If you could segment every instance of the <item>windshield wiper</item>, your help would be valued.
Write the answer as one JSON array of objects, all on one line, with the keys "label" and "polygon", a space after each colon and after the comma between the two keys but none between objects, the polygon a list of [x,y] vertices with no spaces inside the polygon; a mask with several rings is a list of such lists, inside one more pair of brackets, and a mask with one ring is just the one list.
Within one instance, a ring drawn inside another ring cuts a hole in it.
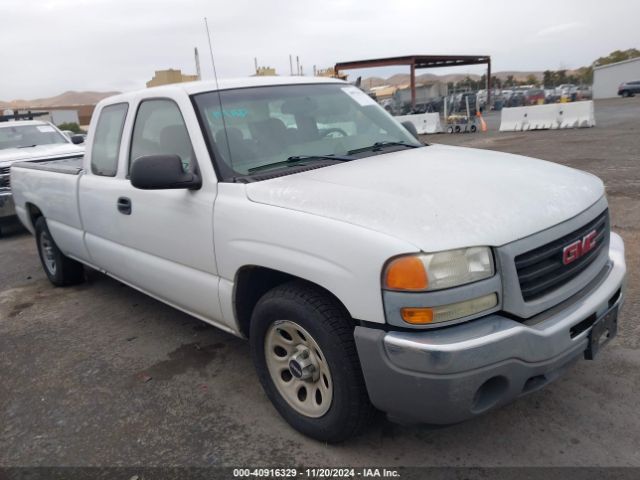
[{"label": "windshield wiper", "polygon": [[35,147],[38,145],[32,144],[34,145],[29,145],[19,146],[16,148],[28,148]]},{"label": "windshield wiper", "polygon": [[410,144],[400,141],[401,142],[391,141],[379,141],[381,142],[376,142],[372,145],[355,149],[349,150],[347,154],[351,155],[368,151],[379,151],[386,147],[393,146],[400,146],[410,148],[418,148],[423,145],[416,145]]},{"label": "windshield wiper", "polygon": [[294,164],[302,161],[309,160],[324,160],[347,161],[354,160],[350,157],[340,156],[329,154],[327,155],[310,155],[290,156],[284,161],[263,165],[251,168],[247,170],[250,173],[272,168],[280,166],[285,166]]}]

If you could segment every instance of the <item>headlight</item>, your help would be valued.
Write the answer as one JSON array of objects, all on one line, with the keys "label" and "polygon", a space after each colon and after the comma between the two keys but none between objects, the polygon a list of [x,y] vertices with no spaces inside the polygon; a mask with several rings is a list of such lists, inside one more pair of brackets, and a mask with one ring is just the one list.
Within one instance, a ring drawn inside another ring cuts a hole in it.
[{"label": "headlight", "polygon": [[490,247],[472,247],[470,248],[460,249],[428,254],[418,254],[399,257],[394,259],[387,265],[383,277],[384,288],[392,290],[409,291],[427,291],[443,289],[466,284],[494,276],[494,263]]}]

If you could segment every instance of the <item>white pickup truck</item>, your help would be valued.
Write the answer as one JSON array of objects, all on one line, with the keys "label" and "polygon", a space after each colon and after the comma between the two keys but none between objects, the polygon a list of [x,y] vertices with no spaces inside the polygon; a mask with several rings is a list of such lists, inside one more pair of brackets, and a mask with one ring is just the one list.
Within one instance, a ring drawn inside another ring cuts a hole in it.
[{"label": "white pickup truck", "polygon": [[85,264],[217,327],[249,339],[257,375],[275,408],[296,430],[332,443],[356,434],[376,408],[397,420],[449,425],[478,415],[547,385],[581,357],[592,358],[606,341],[615,336],[626,271],[623,241],[611,231],[603,182],[592,175],[552,163],[503,153],[423,144],[360,90],[337,79],[262,77],[226,81],[186,83],[115,96],[101,102],[94,113],[85,159],[13,165],[11,172],[18,216],[34,235],[45,272],[54,285],[81,283]]},{"label": "white pickup truck", "polygon": [[33,120],[20,120],[18,121],[6,121],[0,122],[0,222],[15,216],[14,202],[12,198],[10,182],[10,168],[13,163],[20,161],[32,161],[37,162],[46,160],[75,157],[82,157],[85,148],[77,145],[85,140],[80,136],[69,136],[65,135],[53,125],[48,122]]}]

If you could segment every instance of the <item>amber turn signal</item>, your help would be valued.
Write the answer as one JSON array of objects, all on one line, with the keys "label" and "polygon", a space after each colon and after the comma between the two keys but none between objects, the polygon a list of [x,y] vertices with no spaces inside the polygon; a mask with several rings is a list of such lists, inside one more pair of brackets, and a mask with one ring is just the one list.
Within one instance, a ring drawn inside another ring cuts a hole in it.
[{"label": "amber turn signal", "polygon": [[406,307],[401,309],[401,314],[404,321],[410,324],[420,325],[432,323],[434,316],[432,308],[420,308]]},{"label": "amber turn signal", "polygon": [[385,276],[385,287],[389,289],[400,290],[411,290],[418,291],[427,289],[428,285],[428,279],[423,262],[418,256],[405,256],[394,259],[390,262],[386,269]]}]

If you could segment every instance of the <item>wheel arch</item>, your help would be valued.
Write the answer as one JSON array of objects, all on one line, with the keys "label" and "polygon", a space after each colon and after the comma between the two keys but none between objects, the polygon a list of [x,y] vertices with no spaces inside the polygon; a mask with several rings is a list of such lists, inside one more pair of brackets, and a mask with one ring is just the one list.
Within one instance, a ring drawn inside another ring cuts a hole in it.
[{"label": "wheel arch", "polygon": [[349,316],[352,317],[344,303],[332,292],[317,283],[290,273],[257,265],[246,265],[238,269],[235,278],[233,296],[234,312],[239,330],[246,337],[250,337],[250,322],[253,311],[257,303],[264,294],[279,285],[292,281],[300,281],[319,289],[338,302]]},{"label": "wheel arch", "polygon": [[41,209],[37,206],[30,202],[26,202],[25,206],[27,217],[26,221],[30,224],[26,226],[35,234],[35,224],[38,218],[45,216],[44,215]]}]

